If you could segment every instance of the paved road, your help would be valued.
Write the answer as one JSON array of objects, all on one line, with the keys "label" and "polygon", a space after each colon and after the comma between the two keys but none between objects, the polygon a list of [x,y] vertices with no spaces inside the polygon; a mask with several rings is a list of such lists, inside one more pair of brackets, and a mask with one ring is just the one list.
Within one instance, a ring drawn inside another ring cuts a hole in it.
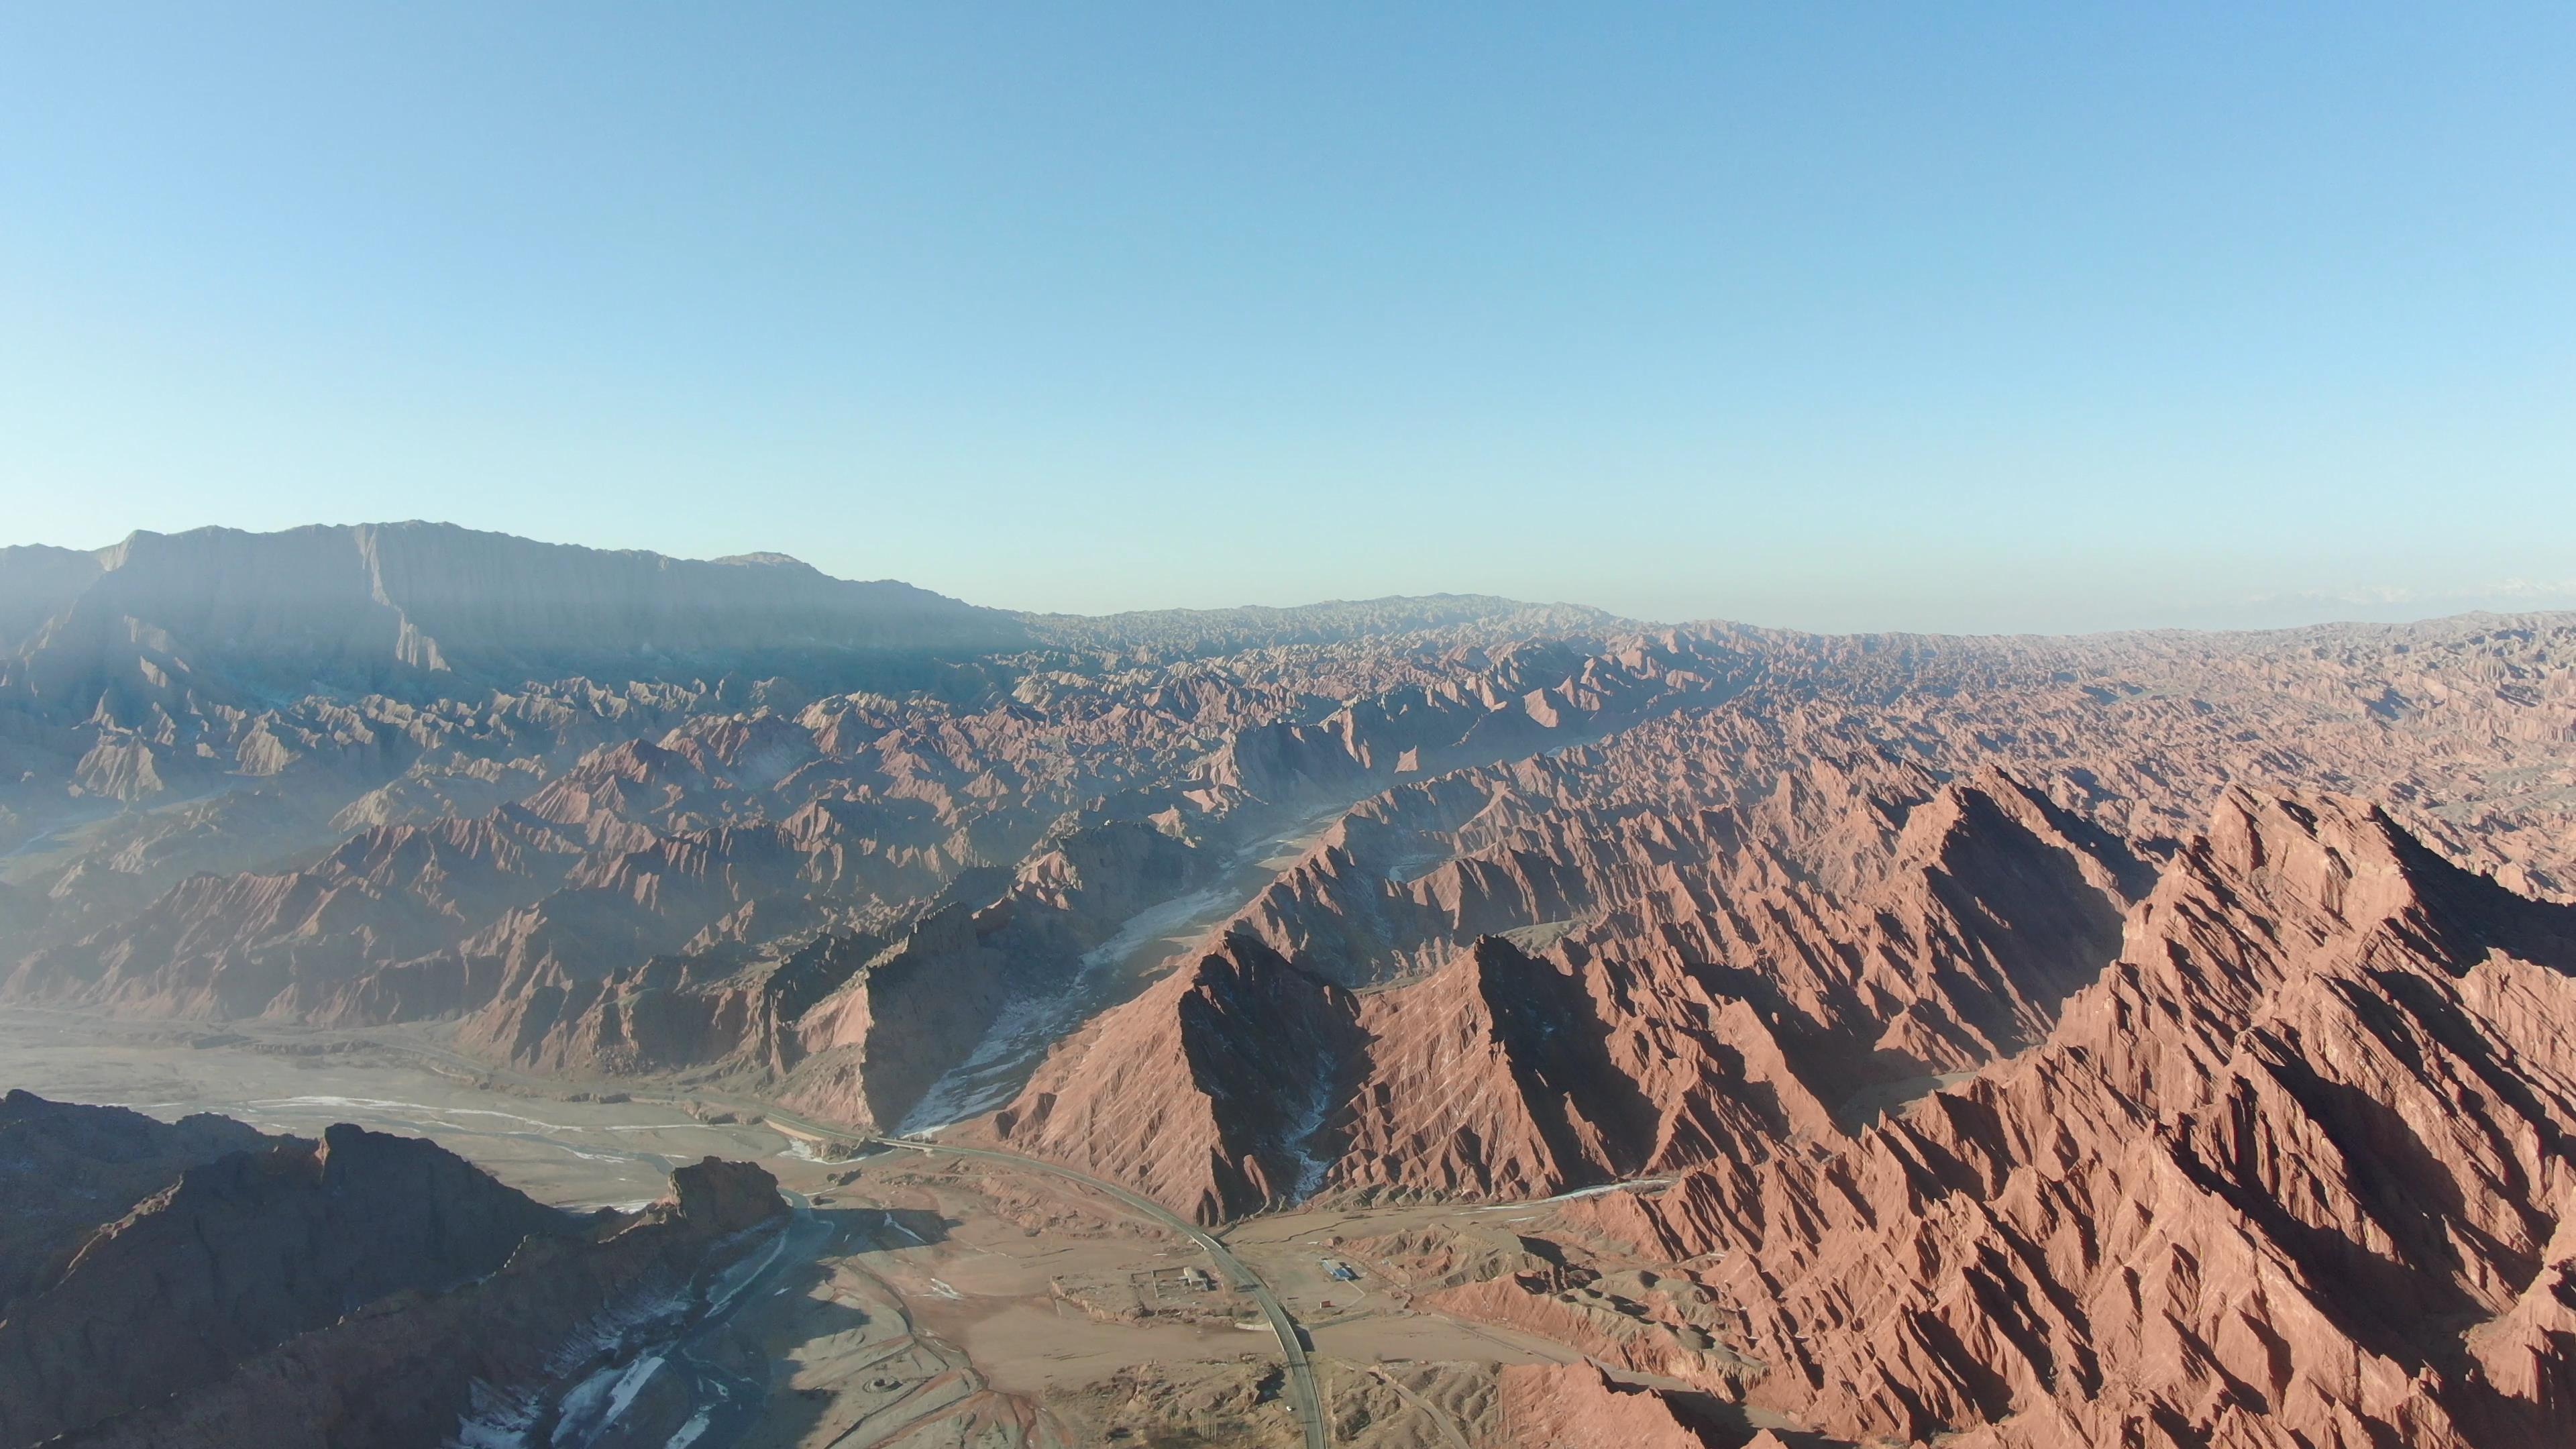
[{"label": "paved road", "polygon": [[[1101,1192],[1142,1215],[1189,1237],[1207,1254],[1230,1283],[1250,1295],[1263,1310],[1277,1338],[1286,1361],[1291,1402],[1299,1418],[1308,1449],[1330,1449],[1329,1432],[1312,1369],[1295,1324],[1264,1282],[1213,1235],[1156,1201],[1111,1182],[1041,1159],[993,1149],[952,1146],[910,1139],[870,1135],[859,1140],[886,1147],[996,1161],[1065,1178]],[[815,1123],[808,1128],[820,1135],[848,1137]],[[771,1112],[771,1121],[779,1120],[780,1114]]]}]

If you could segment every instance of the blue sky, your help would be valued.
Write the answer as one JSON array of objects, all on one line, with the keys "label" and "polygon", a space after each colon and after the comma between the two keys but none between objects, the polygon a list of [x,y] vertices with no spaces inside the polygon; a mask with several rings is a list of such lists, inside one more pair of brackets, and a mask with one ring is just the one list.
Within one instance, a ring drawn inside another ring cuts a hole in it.
[{"label": "blue sky", "polygon": [[0,541],[102,545],[133,529],[432,517],[539,537],[701,556],[775,548],[852,577],[900,577],[988,604],[1091,610],[1469,590],[1820,628],[2047,629],[2280,622],[2576,601],[2576,6],[2534,5],[1025,6],[17,6],[0,13]]}]

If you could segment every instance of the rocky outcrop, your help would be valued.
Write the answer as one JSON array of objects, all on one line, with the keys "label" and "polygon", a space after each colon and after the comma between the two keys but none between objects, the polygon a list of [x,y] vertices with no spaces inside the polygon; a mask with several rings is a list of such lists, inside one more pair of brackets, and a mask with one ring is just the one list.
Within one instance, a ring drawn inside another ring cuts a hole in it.
[{"label": "rocky outcrop", "polygon": [[978,911],[960,904],[943,907],[922,920],[906,939],[867,961],[851,979],[798,1016],[781,1043],[784,1098],[801,1110],[864,1128],[891,1130],[947,1069],[964,1059],[1012,996],[1020,969],[1038,961],[1070,964],[1070,953],[1031,942],[1011,901]]},{"label": "rocky outcrop", "polygon": [[128,1109],[55,1102],[15,1088],[0,1098],[0,1229],[0,1319],[20,1296],[59,1277],[64,1265],[92,1232],[121,1218],[190,1169],[239,1152],[256,1151],[281,1142],[229,1118],[201,1112],[169,1124]]},{"label": "rocky outcrop", "polygon": [[1657,1388],[1620,1384],[1592,1365],[1508,1365],[1498,1372],[1492,1443],[1499,1449],[1665,1449],[1711,1449],[1728,1441],[1688,1421],[1676,1409],[1671,1395]]},{"label": "rocky outcrop", "polygon": [[[131,1013],[357,1026],[453,1017],[462,1049],[525,1072],[687,1074],[860,1126],[966,1114],[1013,1090],[1027,1037],[1072,1033],[981,1133],[1135,1185],[1209,1221],[1312,1195],[1531,1199],[1618,1179],[1679,1177],[1663,1197],[1591,1199],[1555,1210],[1735,1296],[1729,1334],[1673,1308],[1673,1352],[1567,1273],[1521,1269],[1442,1287],[1480,1315],[1599,1335],[1603,1355],[1861,1433],[2239,1441],[2514,1442],[2565,1413],[2570,1302],[2554,902],[2576,898],[2576,622],[2563,614],[2230,635],[1975,639],[1646,628],[1585,611],[1448,598],[1088,620],[1013,618],[764,556],[696,564],[409,526],[138,537],[116,550],[0,552],[0,998]],[[141,1212],[151,1174],[206,1144],[153,1138],[93,1182],[104,1215]],[[25,1284],[70,1262],[60,1246],[20,1257]],[[1185,952],[1167,932],[1240,903]]]},{"label": "rocky outcrop", "polygon": [[219,1378],[70,1435],[65,1444],[120,1449],[175,1444],[303,1449],[362,1449],[378,1445],[508,1441],[560,1420],[568,1395],[596,1383],[601,1392],[712,1307],[724,1272],[776,1241],[772,1230],[788,1213],[769,1175],[754,1165],[710,1160],[674,1170],[672,1195],[630,1217],[612,1217],[581,1236],[533,1236],[491,1274],[436,1294],[399,1293],[359,1308],[330,1324],[241,1359]]},{"label": "rocky outcrop", "polygon": [[379,1135],[345,1124],[330,1128],[321,1143],[287,1142],[187,1166],[167,1185],[120,1217],[95,1228],[62,1263],[9,1303],[0,1331],[0,1438],[13,1443],[40,1440],[220,1379],[240,1358],[396,1293],[440,1291],[499,1269],[530,1236],[577,1234],[582,1221],[535,1203],[430,1142]]},{"label": "rocky outcrop", "polygon": [[[1722,1158],[1757,1162],[1783,1143],[1840,1136],[1834,1110],[1859,1087],[1992,1060],[2049,1029],[2058,1003],[2117,952],[2119,912],[2146,872],[2120,845],[2000,772],[1948,784],[1875,754],[1850,770],[1821,759],[1801,775],[1709,774],[1713,787],[1751,797],[1668,816],[1568,786],[1557,761],[1455,775],[1397,792],[1406,808],[1439,814],[1451,847],[1552,883],[1547,901],[1499,915],[1447,906],[1404,925],[1394,902],[1439,899],[1360,864],[1350,825],[1387,801],[1372,802],[1274,885],[1221,946],[1232,989],[1197,994],[1167,983],[1066,1045],[1001,1125],[1030,1149],[1102,1156],[1097,1145],[1163,1138],[1143,1121],[1182,1091],[1216,1102],[1273,1096],[1313,1106],[1293,1179],[1272,1159],[1265,1200],[1211,1190],[1197,1155],[1124,1159],[1133,1179],[1178,1206],[1222,1202],[1230,1213],[1294,1192],[1529,1198]],[[1287,927],[1329,909],[1410,953],[1447,949],[1439,970],[1341,1006],[1310,964],[1316,933]],[[1230,1034],[1252,1029],[1215,1015],[1238,1005],[1254,1013],[1333,1023],[1290,1081],[1228,1077]],[[1540,950],[1494,935],[1450,946],[1448,932],[1570,910],[1595,923]],[[1074,1127],[1029,1132],[1073,1098],[1095,1103]],[[1088,1084],[1131,1082],[1148,1069],[1173,1084],[1157,1093]],[[1252,950],[1255,928],[1304,950]],[[1205,1065],[1144,1067],[1153,1053]],[[1622,828],[1601,827],[1596,813],[1624,814]],[[1565,859],[1518,842],[1545,838]]]},{"label": "rocky outcrop", "polygon": [[578,858],[575,846],[551,830],[518,816],[499,814],[479,819],[379,826],[359,832],[309,867],[284,874],[193,875],[133,918],[76,942],[33,954],[18,965],[9,983],[19,997],[66,999],[152,1013],[226,1018],[255,1016],[278,1008],[297,1016],[379,962],[401,960],[440,948],[494,914],[523,906],[550,891]]},{"label": "rocky outcrop", "polygon": [[2120,913],[2153,875],[2126,845],[2009,773],[1989,766],[1950,781],[1834,730],[1781,733],[1770,722],[1720,714],[1638,732],[1596,749],[1441,777],[1364,802],[1247,908],[1237,922],[1303,963],[1349,982],[1399,977],[1449,959],[1480,934],[1503,933],[1580,963],[1627,957],[1668,977],[1690,975],[1713,1001],[1740,1000],[1767,1024],[1813,1090],[1838,1107],[1860,1087],[1973,1067],[2039,1039],[2067,994],[2089,980],[2117,949]]},{"label": "rocky outcrop", "polygon": [[[865,930],[841,929],[815,908],[829,896],[758,895],[711,923],[683,948],[659,934],[619,939],[593,928],[555,944],[542,920],[575,899],[570,893],[523,917],[510,940],[489,942],[495,964],[463,963],[455,975],[492,978],[487,1004],[466,1021],[459,1042],[486,1055],[543,1070],[600,1073],[664,1071],[711,1066],[746,1074],[800,1109],[857,1127],[892,1127],[974,1048],[1009,1002],[1046,995],[1080,970],[1083,952],[1108,937],[1127,916],[1194,883],[1205,863],[1190,847],[1142,823],[1113,822],[1065,831],[987,906],[956,899],[920,914],[894,941]],[[682,911],[654,873],[635,872],[636,886],[610,895],[654,893],[660,922],[693,922],[712,915],[712,904]],[[707,853],[736,867],[744,852],[717,844]]]},{"label": "rocky outcrop", "polygon": [[1123,1180],[1209,1222],[1329,1190],[1401,1195],[1532,1197],[1727,1152],[1758,1156],[1824,1114],[1808,1100],[1784,1108],[1783,1093],[1801,1090],[1781,1072],[1771,1079],[1704,1024],[1716,1003],[1691,980],[1611,965],[1580,974],[1491,938],[1423,982],[1360,998],[1239,933],[1061,1045],[1015,1101],[978,1130],[1008,1145]]},{"label": "rocky outcrop", "polygon": [[[113,998],[124,1010],[368,1020],[475,1010],[492,963],[430,962],[574,877],[614,898],[601,970],[681,947],[701,929],[676,918],[783,894],[890,917],[850,923],[882,933],[975,868],[1022,872],[1080,828],[1147,823],[1168,840],[1223,845],[1248,811],[1292,809],[1395,787],[1245,918],[1277,947],[1349,982],[1431,969],[1477,935],[1506,930],[1651,934],[1694,888],[1741,884],[1693,857],[1696,814],[1722,805],[1746,813],[1801,760],[1902,762],[1948,782],[2001,762],[2029,791],[2153,854],[2232,779],[2367,790],[2445,852],[2545,894],[2566,871],[2563,745],[2576,719],[2563,679],[2569,629],[2547,620],[2202,640],[2140,635],[2076,641],[1838,640],[1717,628],[1625,636],[1500,635],[1490,614],[1424,635],[1367,634],[1141,669],[1106,642],[967,675],[907,677],[893,693],[845,690],[826,671],[710,683],[559,678],[447,695],[433,670],[421,696],[333,690],[231,703],[218,655],[191,656],[197,687],[59,720],[0,690],[14,783],[0,785],[0,846],[70,821],[98,797],[157,803],[211,791],[203,802],[83,824],[82,847],[52,865],[13,865],[6,992],[55,999]],[[460,888],[419,914],[406,891],[343,894],[340,916],[300,914],[333,884],[300,880],[352,830],[495,817],[551,834],[581,854],[480,898]],[[2043,1026],[2020,1002],[1972,1002],[2006,1038]],[[1587,844],[1671,827],[1653,864]],[[181,958],[139,980],[110,961],[158,962],[174,947]],[[1903,1051],[1970,1057],[1932,1033]],[[1515,616],[1542,631],[1582,622],[1542,612]],[[227,878],[170,894],[194,870]],[[1675,774],[1660,763],[1684,758],[1716,768]],[[247,1005],[279,979],[291,994]]]},{"label": "rocky outcrop", "polygon": [[1024,1092],[980,1129],[1016,1150],[1052,1157],[1103,1177],[1126,1182],[1209,1224],[1314,1190],[1323,1168],[1318,1141],[1345,1070],[1356,1065],[1360,1038],[1354,1001],[1346,992],[1299,970],[1250,938],[1232,937],[1079,1034],[1047,1061]]},{"label": "rocky outcrop", "polygon": [[692,1231],[719,1238],[776,1223],[789,1215],[788,1205],[778,1194],[774,1176],[755,1165],[708,1157],[673,1170],[662,1212],[646,1214],[646,1221],[672,1220],[687,1225]]},{"label": "rocky outcrop", "polygon": [[[1520,735],[1478,722],[1546,696],[1540,739],[1575,738],[1705,694],[1713,675],[1677,641],[1607,659],[1586,648],[1462,647],[1492,630],[1464,627],[1438,645],[1320,645],[1288,660],[1267,652],[1167,679],[1083,661],[958,704],[935,693],[811,695],[781,679],[743,688],[567,681],[475,702],[311,701],[295,710],[171,713],[98,736],[166,793],[232,776],[260,778],[266,799],[351,785],[380,763],[402,765],[401,779],[326,801],[280,831],[206,818],[195,838],[251,845],[336,823],[361,827],[337,846],[249,871],[184,875],[154,897],[150,885],[203,857],[86,856],[39,883],[35,947],[0,966],[0,997],[215,1019],[260,1015],[339,1027],[460,1016],[465,1047],[519,1067],[586,1072],[711,1069],[859,1124],[878,1121],[970,1054],[1004,1003],[1053,989],[1130,919],[1188,894],[1317,791],[1497,749]],[[1221,764],[1235,744],[1308,715],[1322,689],[1347,701],[1325,732],[1340,764],[1278,778],[1276,800],[1252,793]],[[858,982],[859,968],[943,911],[982,920],[973,950],[908,949]],[[479,816],[437,818],[471,802]]]},{"label": "rocky outcrop", "polygon": [[1375,1194],[1532,1198],[1728,1153],[1757,1156],[1801,1130],[1776,1097],[1749,1078],[1742,1053],[1728,1045],[1717,1002],[1688,977],[1633,963],[1600,962],[1583,971],[1487,937],[1423,982],[1362,998],[1360,1069],[1329,1115],[1317,1148],[1332,1160],[1315,1187]]},{"label": "rocky outcrop", "polygon": [[570,1385],[693,1318],[720,1270],[769,1242],[788,1211],[771,1176],[754,1166],[710,1159],[674,1170],[670,1195],[638,1213],[576,1216],[539,1205],[430,1142],[333,1125],[318,1143],[266,1136],[209,1114],[166,1124],[120,1109],[60,1104],[14,1091],[0,1101],[0,1175],[7,1183],[0,1248],[0,1443],[360,1446],[448,1441],[474,1416],[541,1414]]},{"label": "rocky outcrop", "polygon": [[2576,1177],[2575,909],[2531,901],[2443,861],[2377,811],[2342,799],[2271,797],[2232,791],[2130,919],[2122,958],[2072,1002],[2046,1044],[1833,1149],[1699,1169],[1658,1199],[1587,1205],[1595,1222],[1693,1260],[1739,1315],[1738,1348],[1762,1364],[1739,1384],[1751,1399],[1847,1437],[1970,1432],[1958,1442],[2493,1445],[2553,1443],[2570,1429],[2566,1373],[2576,1342],[2541,1324],[2564,1322],[2563,1227]]}]

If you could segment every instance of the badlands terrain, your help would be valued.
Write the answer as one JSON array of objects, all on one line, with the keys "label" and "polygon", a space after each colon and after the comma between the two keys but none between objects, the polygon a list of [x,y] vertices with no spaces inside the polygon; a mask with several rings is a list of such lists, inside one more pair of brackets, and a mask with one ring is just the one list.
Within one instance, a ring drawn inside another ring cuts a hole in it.
[{"label": "badlands terrain", "polygon": [[1460,596],[1096,618],[1006,613],[762,555],[700,563],[403,524],[136,537],[108,550],[0,549],[0,1085],[25,1089],[0,1109],[0,1443],[867,1445],[2560,1445],[2576,1432],[2576,615],[2490,616],[2260,633],[1964,638],[1647,625],[1582,608]]}]

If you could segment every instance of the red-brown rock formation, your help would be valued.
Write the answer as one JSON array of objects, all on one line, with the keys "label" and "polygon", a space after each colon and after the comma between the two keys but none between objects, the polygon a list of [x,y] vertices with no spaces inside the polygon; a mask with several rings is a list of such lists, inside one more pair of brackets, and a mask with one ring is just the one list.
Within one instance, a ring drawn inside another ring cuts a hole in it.
[{"label": "red-brown rock formation", "polygon": [[65,1437],[65,1445],[131,1449],[182,1443],[226,1449],[358,1449],[362,1446],[509,1440],[556,1419],[575,1385],[623,1376],[639,1355],[662,1350],[708,1307],[720,1274],[776,1239],[763,1232],[788,1212],[768,1174],[754,1165],[707,1160],[672,1172],[673,1193],[637,1214],[603,1223],[590,1235],[530,1237],[496,1272],[444,1292],[393,1295],[238,1362],[220,1377]]},{"label": "red-brown rock formation", "polygon": [[1725,1255],[1700,1273],[1740,1314],[1739,1348],[1768,1368],[1746,1375],[1748,1396],[1838,1434],[1919,1436],[1975,1428],[1967,1442],[2491,1445],[2555,1443],[2570,1431],[2564,1296],[2564,1214],[2576,1201],[2576,910],[2532,902],[2444,862],[2376,811],[2342,800],[2234,793],[2131,917],[2122,959],[2071,1003],[2045,1045],[1866,1133],[1848,1147],[1697,1170],[1659,1199],[1589,1205],[1588,1215],[1678,1258]]},{"label": "red-brown rock formation", "polygon": [[1723,1442],[1678,1415],[1669,1397],[1657,1389],[1619,1384],[1590,1365],[1510,1365],[1498,1372],[1493,1444],[1499,1449],[1710,1449]]},{"label": "red-brown rock formation", "polygon": [[1972,1067],[2044,1036],[2061,998],[2090,979],[2117,947],[2119,913],[2150,876],[2124,845],[2009,774],[1989,768],[1950,783],[1837,733],[1776,739],[1761,724],[1712,716],[1570,755],[1442,777],[1368,801],[1257,900],[1238,921],[1295,959],[1346,980],[1379,979],[1447,959],[1480,933],[1551,942],[1571,962],[1632,958],[1667,976],[1693,975],[1713,1000],[1742,1000],[1770,1025],[1815,1090],[1837,1105],[1862,1084]]},{"label": "red-brown rock formation", "polygon": [[714,1272],[756,1246],[788,1210],[758,1167],[709,1160],[673,1171],[671,1195],[637,1214],[578,1217],[538,1205],[430,1142],[333,1125],[319,1142],[267,1138],[227,1119],[201,1116],[166,1125],[121,1109],[57,1104],[14,1091],[0,1105],[0,1175],[8,1184],[0,1293],[0,1442],[221,1445],[438,1443],[457,1435],[465,1416],[530,1410],[650,1334],[686,1325]]},{"label": "red-brown rock formation", "polygon": [[1254,940],[1235,936],[1077,1035],[989,1125],[992,1136],[1018,1150],[1056,1158],[1099,1175],[1135,1185],[1207,1223],[1311,1191],[1320,1165],[1312,1155],[1334,1089],[1360,1038],[1349,994],[1288,964]]},{"label": "red-brown rock formation", "polygon": [[[167,1187],[100,1227],[9,1304],[0,1323],[0,1440],[31,1443],[218,1380],[241,1356],[333,1322],[348,1310],[398,1292],[439,1291],[498,1269],[532,1235],[574,1233],[580,1220],[536,1204],[428,1141],[382,1136],[345,1124],[330,1128],[320,1144],[295,1141],[186,1166]],[[40,1203],[54,1196],[49,1185],[23,1184]]]},{"label": "red-brown rock formation", "polygon": [[[1257,978],[1259,988],[1197,991],[1167,982],[1064,1046],[1001,1125],[1010,1141],[1110,1164],[1175,1205],[1238,1211],[1264,1200],[1212,1189],[1202,1161],[1242,1157],[1251,1140],[1238,1136],[1138,1158],[1120,1144],[1166,1141],[1157,1115],[1188,1095],[1221,1123],[1231,1102],[1275,1096],[1307,1105],[1312,1124],[1265,1165],[1269,1197],[1312,1190],[1529,1198],[1718,1158],[1757,1161],[1783,1142],[1837,1134],[1831,1108],[1860,1085],[1985,1061],[2046,1031],[2058,1003],[2116,951],[2118,912],[2142,871],[2118,846],[2003,775],[1939,786],[1918,770],[1873,757],[1873,768],[1730,784],[1754,800],[1659,817],[1614,798],[1599,808],[1626,826],[1593,830],[1581,802],[1519,814],[1580,865],[1502,844],[1481,854],[1556,880],[1554,902],[1482,921],[1523,925],[1538,911],[1577,908],[1597,925],[1537,955],[1497,936],[1470,940],[1427,976],[1343,1004],[1297,957],[1253,948],[1242,924],[1220,949],[1227,983]],[[1278,935],[1289,900],[1336,902],[1384,939],[1446,942],[1438,923],[1408,937],[1391,901],[1424,901],[1330,840],[1280,880],[1256,912]],[[1226,1039],[1256,1028],[1220,1014],[1237,1008],[1333,1023],[1289,1081],[1228,1077]],[[1397,793],[1432,802],[1557,776],[1554,761],[1452,777]],[[1491,803],[1452,810],[1451,838],[1516,830]],[[1056,1125],[1065,1099],[1087,1104],[1076,1126]],[[1169,1084],[1151,1093],[1133,1085],[1143,1072]]]}]

